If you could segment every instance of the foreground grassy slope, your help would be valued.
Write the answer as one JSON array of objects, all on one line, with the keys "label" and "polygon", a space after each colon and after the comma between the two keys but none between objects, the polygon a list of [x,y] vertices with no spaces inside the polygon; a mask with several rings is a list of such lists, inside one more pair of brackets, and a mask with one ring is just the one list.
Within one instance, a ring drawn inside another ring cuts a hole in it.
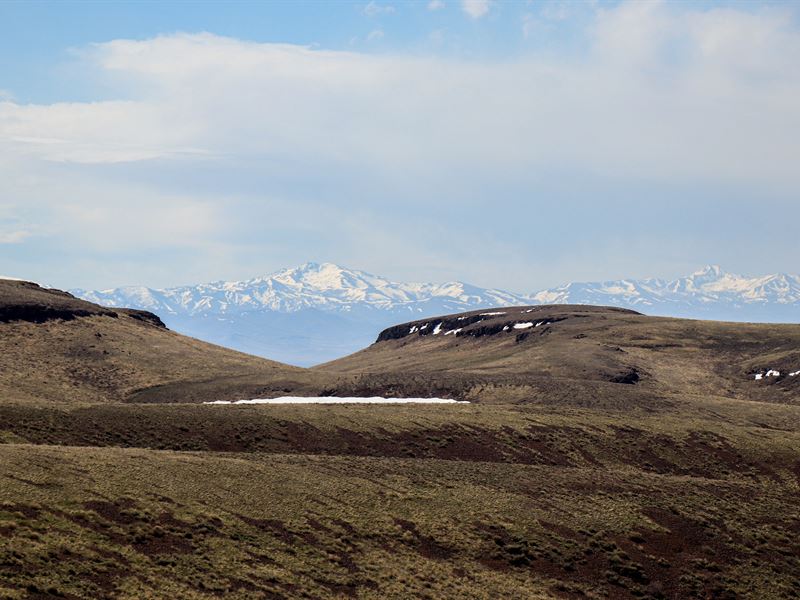
[{"label": "foreground grassy slope", "polygon": [[[413,394],[415,389],[451,388],[458,397],[485,401],[527,401],[579,395],[606,398],[688,396],[720,396],[767,402],[800,403],[800,325],[745,324],[648,317],[628,310],[585,306],[538,306],[481,311],[415,321],[390,328],[381,333],[376,343],[363,351],[318,367],[326,371],[352,374],[363,389],[394,389]],[[765,374],[772,369],[781,374],[756,380],[755,374]]]},{"label": "foreground grassy slope", "polygon": [[10,446],[0,447],[4,485],[0,494],[0,565],[2,594],[7,597],[182,597],[365,597],[650,597],[778,598],[796,596],[798,588],[798,488],[749,480],[720,480],[666,476],[635,471],[412,459],[234,455],[216,456],[136,450]]},{"label": "foreground grassy slope", "polygon": [[[371,349],[310,372],[243,355],[174,334],[151,313],[103,308],[27,284],[0,282],[0,598],[30,599],[161,598],[800,598],[800,416],[794,372],[798,345],[797,327],[737,325],[648,318],[628,311],[574,307],[509,309],[502,315],[470,314],[390,328]],[[412,406],[212,406],[185,403],[204,400],[321,392],[465,397],[474,404]],[[754,374],[766,369],[781,370],[781,376],[755,381]]]},{"label": "foreground grassy slope", "polygon": [[423,407],[119,405],[53,409],[6,406],[0,413],[0,472],[0,595],[23,598],[168,597],[396,597],[793,598],[800,590],[800,408],[727,400],[692,401],[622,411],[596,407],[443,405]]},{"label": "foreground grassy slope", "polygon": [[311,382],[322,378],[305,370],[243,354],[180,335],[166,329],[156,316],[144,311],[105,308],[76,299],[64,292],[44,289],[32,283],[0,280],[0,397],[4,402],[53,403],[136,401],[195,401],[279,394],[286,390],[316,389],[320,386]]}]

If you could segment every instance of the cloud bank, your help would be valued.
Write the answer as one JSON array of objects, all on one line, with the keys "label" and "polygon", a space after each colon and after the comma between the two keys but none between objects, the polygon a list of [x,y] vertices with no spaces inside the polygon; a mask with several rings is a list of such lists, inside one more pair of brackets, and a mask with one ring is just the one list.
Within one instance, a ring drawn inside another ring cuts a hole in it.
[{"label": "cloud bank", "polygon": [[[116,99],[41,105],[19,103],[0,95],[0,158],[5,166],[0,193],[36,220],[37,234],[119,253],[165,248],[199,257],[224,270],[248,252],[271,267],[299,256],[299,247],[286,253],[254,234],[252,215],[261,217],[264,236],[275,239],[287,231],[317,236],[310,258],[346,260],[380,271],[381,266],[356,259],[366,248],[341,241],[357,230],[384,241],[372,260],[380,261],[411,245],[410,258],[447,272],[463,255],[457,228],[434,223],[438,243],[416,232],[399,237],[393,227],[398,213],[429,208],[437,216],[456,209],[475,218],[498,201],[527,215],[548,204],[535,190],[555,185],[552,178],[578,174],[594,181],[655,186],[692,186],[699,190],[745,186],[771,198],[787,198],[800,184],[796,161],[800,148],[800,34],[790,15],[776,9],[749,11],[726,8],[688,10],[658,3],[627,3],[597,11],[583,35],[585,50],[569,57],[531,54],[500,60],[474,60],[428,56],[333,51],[287,44],[249,42],[205,33],[167,35],[145,40],[112,40],[81,49],[79,67],[97,81],[118,90]],[[521,266],[532,248],[491,227],[485,238],[487,263],[504,256]],[[463,11],[477,19],[488,14],[489,2],[462,2]],[[390,6],[369,3],[365,11],[385,13]],[[125,219],[126,210],[150,213],[147,218]],[[334,247],[354,256],[319,256]],[[26,241],[21,233],[7,233],[1,240]],[[574,200],[573,213],[593,199]],[[185,272],[202,277],[200,268]]]}]

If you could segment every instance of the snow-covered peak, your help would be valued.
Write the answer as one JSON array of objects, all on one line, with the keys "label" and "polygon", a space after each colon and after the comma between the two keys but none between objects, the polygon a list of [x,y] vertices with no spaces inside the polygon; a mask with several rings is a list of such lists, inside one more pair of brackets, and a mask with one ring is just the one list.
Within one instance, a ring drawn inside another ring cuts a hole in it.
[{"label": "snow-covered peak", "polygon": [[691,274],[689,278],[698,279],[716,279],[724,274],[720,266],[718,265],[708,265],[703,268]]},{"label": "snow-covered peak", "polygon": [[800,320],[800,277],[795,275],[777,274],[754,277],[747,277],[727,272],[716,265],[710,265],[687,276],[669,281],[657,279],[607,281],[603,282],[574,283],[535,293],[531,297],[537,302],[546,303],[606,304],[637,308],[646,312],[687,316],[707,316],[711,318],[736,318],[737,310],[743,319],[755,318],[747,314],[747,307],[779,307],[796,306],[797,313],[796,320]]},{"label": "snow-covered peak", "polygon": [[736,320],[800,322],[800,277],[782,274],[749,277],[738,276],[713,265],[678,279],[623,279],[603,282],[571,283],[529,295],[478,287],[465,282],[425,283],[394,282],[386,278],[330,263],[308,263],[244,281],[223,281],[163,289],[130,287],[99,291],[72,290],[75,295],[102,305],[147,309],[159,315],[171,328],[195,337],[286,362],[305,365],[322,362],[356,351],[372,342],[377,332],[396,323],[477,309],[535,304],[588,304],[617,306],[637,310],[647,314]]},{"label": "snow-covered peak", "polygon": [[283,269],[266,276],[243,281],[224,281],[158,290],[144,287],[129,287],[100,291],[74,290],[77,296],[106,306],[128,306],[146,309],[162,315],[233,315],[267,311],[289,313],[307,309],[338,313],[365,310],[433,315],[469,310],[480,307],[497,307],[514,305],[571,303],[622,306],[656,314],[672,314],[684,316],[707,315],[711,318],[736,318],[736,310],[746,319],[746,307],[795,307],[800,313],[800,278],[794,275],[778,274],[749,278],[727,272],[715,265],[710,265],[687,276],[669,281],[654,278],[568,284],[529,295],[479,287],[457,281],[436,284],[395,282],[380,276],[330,263],[309,262],[294,268]]},{"label": "snow-covered peak", "polygon": [[340,312],[350,312],[356,309],[369,309],[387,311],[403,310],[408,311],[436,310],[454,312],[485,306],[489,307],[526,303],[527,297],[499,290],[489,290],[459,282],[450,282],[442,284],[393,282],[383,277],[329,263],[316,263],[310,262],[293,268],[282,269],[266,276],[244,281],[218,282],[159,290],[137,287],[120,288],[98,292],[75,290],[77,295],[103,305],[142,307],[158,313],[178,315],[229,314],[258,311],[294,312],[305,309]]},{"label": "snow-covered peak", "polygon": [[388,280],[362,271],[345,268],[332,263],[319,263],[309,262],[295,268],[283,269],[261,279],[265,282],[274,281],[295,288],[321,291],[326,290],[341,290],[349,288],[366,289],[372,287],[385,287],[392,284]]}]

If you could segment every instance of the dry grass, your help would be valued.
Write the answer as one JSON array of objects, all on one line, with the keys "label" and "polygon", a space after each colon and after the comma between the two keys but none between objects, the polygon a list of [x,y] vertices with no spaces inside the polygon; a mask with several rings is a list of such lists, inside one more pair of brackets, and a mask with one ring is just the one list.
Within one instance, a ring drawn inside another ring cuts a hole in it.
[{"label": "dry grass", "polygon": [[[231,597],[539,597],[650,598],[731,597],[792,598],[800,591],[800,427],[800,408],[710,399],[629,411],[547,406],[283,406],[104,405],[54,410],[16,406],[0,410],[0,430],[20,441],[68,445],[0,444],[0,511],[0,574],[9,597],[167,597],[205,598],[221,594]],[[141,446],[192,450],[142,450]]]},{"label": "dry grass", "polygon": [[[568,307],[537,309],[539,317],[566,317],[535,329],[529,336],[401,336],[311,372],[247,356],[173,334],[145,314],[101,309],[60,294],[2,287],[0,323],[0,597],[17,599],[188,598],[795,598],[800,596],[800,416],[796,380],[752,381],[751,372],[764,368],[796,369],[800,336],[797,326],[739,325],[648,318],[626,312]],[[467,397],[476,404],[412,406],[209,406],[168,402],[323,392]],[[640,377],[635,384],[614,383],[633,372]]]},{"label": "dry grass", "polygon": [[800,589],[797,534],[800,529],[797,482],[782,478],[722,479],[653,474],[633,468],[572,467],[423,459],[188,453],[161,451],[0,445],[2,467],[0,573],[8,597],[186,597],[367,597],[580,597],[789,597]]},{"label": "dry grass", "polygon": [[[599,307],[555,306],[506,308],[503,315],[480,316],[478,312],[413,322],[388,330],[387,338],[353,355],[316,367],[322,371],[353,374],[363,389],[395,386],[407,393],[437,386],[453,388],[460,397],[500,402],[563,397],[565,389],[571,395],[615,398],[625,394],[638,397],[693,396],[700,397],[717,396],[780,403],[800,403],[800,377],[789,377],[787,373],[800,370],[800,325],[746,324],[649,317],[626,311]],[[483,320],[464,326],[457,335],[444,335],[445,331],[460,327],[460,319],[477,317]],[[753,374],[778,369],[783,376],[756,382]],[[514,331],[514,323],[548,321],[540,326]],[[407,332],[428,323],[425,334]],[[430,335],[436,324],[442,322],[442,334]],[[634,393],[621,387],[636,387]],[[622,386],[622,380],[634,385]]]}]

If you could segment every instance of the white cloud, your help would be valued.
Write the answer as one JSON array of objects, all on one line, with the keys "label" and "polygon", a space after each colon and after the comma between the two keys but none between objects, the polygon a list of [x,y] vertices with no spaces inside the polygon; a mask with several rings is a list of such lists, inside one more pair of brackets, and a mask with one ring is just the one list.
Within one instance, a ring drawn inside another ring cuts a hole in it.
[{"label": "white cloud", "polygon": [[24,230],[15,230],[13,231],[0,231],[0,244],[17,244],[21,243],[27,239],[31,236],[31,232]]},{"label": "white cloud", "polygon": [[394,6],[390,5],[380,4],[372,0],[365,6],[363,10],[364,14],[370,17],[374,17],[383,14],[391,14],[395,12]]},{"label": "white cloud", "polygon": [[589,55],[571,61],[531,57],[494,64],[428,57],[376,56],[351,52],[316,50],[294,45],[244,42],[208,34],[167,36],[142,41],[120,40],[94,46],[86,59],[104,73],[139,84],[136,99],[43,105],[0,102],[0,144],[16,155],[79,163],[117,163],[163,159],[214,161],[230,156],[257,156],[290,161],[332,161],[349,165],[371,164],[379,170],[426,167],[430,162],[523,169],[568,165],[617,177],[632,175],[668,180],[695,178],[710,180],[746,179],[768,183],[799,179],[794,163],[800,141],[793,133],[800,124],[800,65],[789,58],[800,54],[800,35],[780,13],[761,15],[727,10],[681,13],[646,2],[601,11],[593,28]]},{"label": "white cloud", "polygon": [[427,5],[427,10],[432,11],[436,11],[444,8],[446,3],[442,0],[430,0]]},{"label": "white cloud", "polygon": [[375,41],[382,39],[385,35],[383,30],[379,29],[374,30],[370,31],[366,38],[368,42]]},{"label": "white cloud", "polygon": [[[617,182],[639,182],[653,190],[684,184],[699,190],[750,187],[768,195],[775,190],[791,198],[800,184],[796,160],[800,151],[800,67],[800,34],[790,17],[780,11],[679,10],[672,4],[635,3],[599,10],[584,41],[587,53],[569,57],[529,56],[493,61],[320,50],[294,45],[249,42],[207,34],[178,34],[143,40],[116,40],[86,48],[80,66],[106,89],[121,81],[115,100],[34,104],[0,100],[0,198],[30,213],[0,239],[25,230],[37,233],[30,243],[62,236],[67,248],[90,248],[102,252],[165,248],[192,256],[183,266],[218,265],[220,276],[270,256],[285,263],[290,248],[320,238],[329,250],[342,246],[335,224],[361,210],[374,230],[370,240],[388,239],[369,260],[376,271],[382,255],[394,256],[414,251],[450,265],[459,263],[468,241],[454,234],[445,248],[435,248],[411,227],[394,236],[399,216],[374,216],[401,204],[409,210],[451,209],[479,220],[494,201],[510,198],[515,210],[523,210],[544,179],[573,174]],[[504,244],[493,256],[516,254],[522,267],[528,258],[505,235],[508,224],[499,219],[496,235]],[[592,189],[578,203],[588,207],[597,200]]]},{"label": "white cloud", "polygon": [[479,19],[485,16],[490,11],[491,5],[491,0],[461,0],[462,9],[471,19]]}]

